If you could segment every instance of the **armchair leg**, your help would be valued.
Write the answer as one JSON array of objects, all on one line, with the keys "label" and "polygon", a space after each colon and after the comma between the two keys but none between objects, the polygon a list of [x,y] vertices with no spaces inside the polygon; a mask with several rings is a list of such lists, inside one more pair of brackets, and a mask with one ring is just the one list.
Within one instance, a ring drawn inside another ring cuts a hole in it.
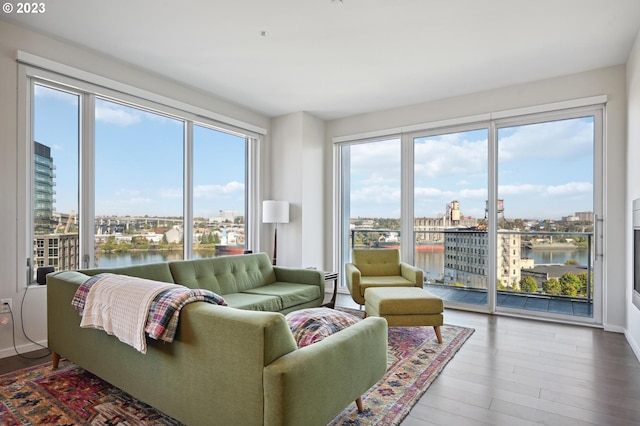
[{"label": "armchair leg", "polygon": [[435,333],[439,344],[442,344],[443,341],[442,338],[440,326],[434,326]]},{"label": "armchair leg", "polygon": [[362,398],[360,396],[355,402],[359,413],[362,413],[364,411],[363,406]]}]

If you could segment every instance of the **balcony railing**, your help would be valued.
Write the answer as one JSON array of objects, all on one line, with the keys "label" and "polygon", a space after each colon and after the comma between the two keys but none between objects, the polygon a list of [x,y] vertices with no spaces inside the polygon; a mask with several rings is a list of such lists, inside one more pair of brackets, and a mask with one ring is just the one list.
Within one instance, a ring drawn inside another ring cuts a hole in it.
[{"label": "balcony railing", "polygon": [[[500,230],[497,234],[497,274],[499,294],[509,294],[561,300],[571,300],[592,303],[593,285],[592,243],[594,234],[587,232],[553,232]],[[424,270],[425,284],[460,289],[486,291],[489,262],[487,231],[461,230],[453,228],[444,230],[414,230],[415,265]],[[401,231],[392,229],[352,229],[350,233],[350,248],[400,248]],[[525,277],[531,277],[524,284]],[[532,279],[536,284],[534,290]]]}]

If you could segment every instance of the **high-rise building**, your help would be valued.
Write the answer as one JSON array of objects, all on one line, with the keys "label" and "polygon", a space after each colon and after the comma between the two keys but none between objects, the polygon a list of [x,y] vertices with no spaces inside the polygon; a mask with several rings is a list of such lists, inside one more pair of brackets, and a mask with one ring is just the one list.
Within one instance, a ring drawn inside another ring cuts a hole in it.
[{"label": "high-rise building", "polygon": [[75,218],[73,211],[67,214],[66,227],[60,223],[63,215],[59,213],[54,214],[55,177],[53,160],[50,147],[34,141],[34,159],[33,172],[34,198],[33,205],[34,267],[54,266],[56,270],[78,269],[79,265],[79,236],[77,232],[70,233],[70,226]]},{"label": "high-rise building", "polygon": [[34,180],[34,208],[33,212],[34,216],[34,235],[41,235],[53,232],[54,226],[53,212],[54,208],[54,188],[55,184],[54,179],[54,167],[50,147],[34,141],[34,172],[33,176]]}]

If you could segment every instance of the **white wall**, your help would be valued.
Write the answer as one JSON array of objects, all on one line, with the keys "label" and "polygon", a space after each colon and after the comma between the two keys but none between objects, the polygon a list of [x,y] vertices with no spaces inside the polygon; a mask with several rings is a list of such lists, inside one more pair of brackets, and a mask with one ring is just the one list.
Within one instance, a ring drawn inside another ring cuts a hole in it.
[{"label": "white wall", "polygon": [[[640,160],[640,32],[637,37],[627,65],[628,114],[628,131],[627,180],[628,184],[627,191],[626,211],[625,232],[630,235],[632,227],[631,213],[632,200],[640,197],[640,168],[638,164]],[[626,310],[627,318],[626,336],[636,355],[640,360],[640,310],[632,303],[633,263],[633,240],[629,237],[626,242],[626,275],[625,284],[627,292]]]},{"label": "white wall", "polygon": [[[17,344],[21,352],[35,348],[22,337],[20,330],[20,303],[23,293],[16,290],[18,258],[16,252],[18,233],[23,231],[16,228],[17,214],[16,204],[17,172],[16,164],[18,144],[24,141],[17,141],[17,73],[16,52],[20,50],[70,66],[212,111],[265,129],[269,128],[270,120],[261,115],[223,100],[203,93],[194,87],[188,87],[117,61],[38,34],[0,20],[0,237],[0,269],[2,273],[0,280],[0,298],[12,298],[16,320]],[[43,342],[46,338],[46,287],[37,287],[28,291],[23,314],[26,332],[34,341]],[[0,358],[14,354],[10,327],[0,325]],[[268,163],[260,169],[268,176]]]},{"label": "white wall", "polygon": [[[272,147],[271,160],[271,189],[270,198],[290,202],[290,223],[278,226],[278,265],[294,267],[315,267],[324,270],[324,207],[325,165],[322,160],[325,147],[325,125],[323,121],[305,112],[299,112],[272,119],[270,142]],[[273,225],[265,225],[271,234],[267,247],[272,251],[273,241]]]},{"label": "white wall", "polygon": [[[603,322],[606,330],[622,332],[625,326],[625,314],[624,309],[627,293],[625,274],[626,268],[625,184],[626,120],[626,89],[625,65],[603,69],[463,96],[336,120],[327,123],[327,143],[329,148],[333,137],[358,134],[468,116],[601,95],[608,95],[606,124],[605,203],[605,223],[606,235],[604,243],[605,263]],[[329,219],[333,210],[333,189],[327,186],[325,194],[327,205],[325,210],[327,230],[332,225]],[[324,159],[329,165],[332,161],[332,155],[329,151]],[[327,247],[327,255],[331,254],[331,247]]]}]

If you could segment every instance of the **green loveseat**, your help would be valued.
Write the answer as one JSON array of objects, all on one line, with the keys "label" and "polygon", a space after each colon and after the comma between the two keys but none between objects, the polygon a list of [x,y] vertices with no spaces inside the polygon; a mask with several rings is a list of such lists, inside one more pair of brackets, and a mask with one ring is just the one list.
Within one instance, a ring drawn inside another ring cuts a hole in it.
[{"label": "green loveseat", "polygon": [[[323,425],[358,398],[381,378],[386,370],[387,354],[387,324],[383,318],[368,318],[317,343],[298,349],[283,313],[303,308],[320,306],[323,299],[324,276],[320,271],[273,266],[265,253],[133,266],[121,268],[58,272],[47,276],[48,344],[54,355],[54,365],[60,355],[187,425]],[[166,343],[147,338],[147,353],[143,354],[100,330],[79,328],[81,316],[70,304],[76,289],[90,276],[102,272],[117,273],[211,290],[223,296],[229,305],[225,307],[199,302],[183,307],[174,343]]]}]

